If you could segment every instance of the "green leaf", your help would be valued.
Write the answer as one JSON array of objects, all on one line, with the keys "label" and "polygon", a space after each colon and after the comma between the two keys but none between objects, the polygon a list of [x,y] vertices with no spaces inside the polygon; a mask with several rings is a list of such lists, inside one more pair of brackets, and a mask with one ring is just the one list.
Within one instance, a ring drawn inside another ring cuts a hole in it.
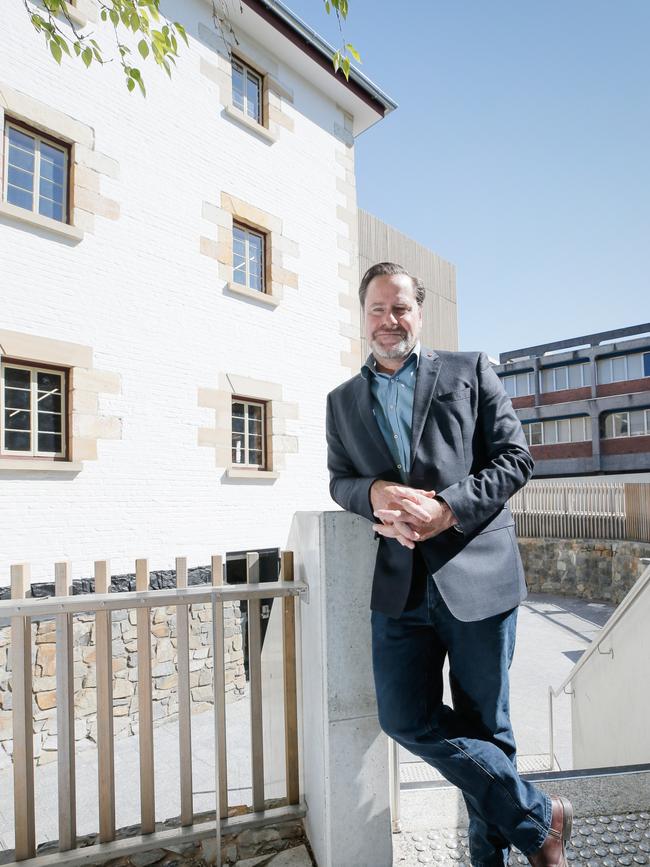
[{"label": "green leaf", "polygon": [[127,88],[130,92],[134,90],[136,83],[133,79],[129,77],[126,82]]},{"label": "green leaf", "polygon": [[325,0],[325,8],[328,15],[330,14],[331,10],[331,6],[329,0]]},{"label": "green leaf", "polygon": [[350,58],[346,56],[343,60],[343,64],[342,65],[344,74],[346,78],[346,80],[349,80],[350,64]]},{"label": "green leaf", "polygon": [[80,55],[81,51],[81,43],[77,40],[73,45],[74,50],[77,57]]},{"label": "green leaf", "polygon": [[100,13],[101,19],[102,21],[106,21],[108,16],[108,11],[104,8],[102,8]]},{"label": "green leaf", "polygon": [[340,65],[341,59],[341,55],[340,51],[337,51],[333,56],[332,61],[333,59],[333,64],[335,73],[337,73]]},{"label": "green leaf", "polygon": [[52,39],[49,43],[50,50],[53,56],[57,63],[61,64],[62,55],[62,51],[61,47],[58,42]]},{"label": "green leaf", "polygon": [[349,50],[352,55],[357,62],[361,63],[361,58],[358,52],[351,43],[347,43],[346,45],[346,49]]},{"label": "green leaf", "polygon": [[187,47],[189,47],[189,44],[187,36],[186,31],[182,24],[175,22],[175,26],[177,31],[183,39]]},{"label": "green leaf", "polygon": [[91,47],[86,47],[81,54],[82,60],[87,68],[89,67],[92,61],[93,53]]},{"label": "green leaf", "polygon": [[147,42],[143,37],[138,44],[138,48],[139,52],[143,59],[146,59],[149,53],[149,47]]},{"label": "green leaf", "polygon": [[116,27],[119,23],[120,18],[118,13],[116,10],[112,9],[110,10],[109,11],[109,16],[114,27]]}]

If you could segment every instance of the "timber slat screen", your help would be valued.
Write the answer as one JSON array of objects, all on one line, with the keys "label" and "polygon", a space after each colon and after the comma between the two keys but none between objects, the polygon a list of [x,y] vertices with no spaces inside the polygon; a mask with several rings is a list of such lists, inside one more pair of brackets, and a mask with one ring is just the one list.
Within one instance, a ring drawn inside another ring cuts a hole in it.
[{"label": "timber slat screen", "polygon": [[596,482],[572,483],[556,481],[537,481],[533,480],[511,498],[510,505],[515,518],[518,536],[525,537],[575,538],[622,540],[644,542],[650,542],[650,483]]},{"label": "timber slat screen", "polygon": [[[99,825],[96,838],[103,858],[114,851],[115,857],[198,838],[212,836],[230,828],[245,829],[248,814],[229,816],[227,768],[225,698],[224,601],[248,600],[248,638],[250,679],[253,812],[249,813],[251,827],[267,816],[274,821],[304,815],[299,790],[296,661],[296,597],[306,590],[306,584],[294,581],[292,551],[280,554],[280,581],[259,583],[259,554],[247,554],[247,583],[242,585],[224,585],[221,556],[211,557],[212,583],[188,586],[187,558],[176,558],[176,589],[150,590],[148,560],[139,558],[135,564],[136,586],[135,592],[111,592],[109,561],[95,561],[95,593],[72,595],[72,570],[69,562],[55,564],[55,596],[31,599],[28,563],[11,566],[11,599],[0,601],[0,618],[11,618],[15,844],[15,864],[29,860],[31,865],[90,863],[94,846],[77,847],[74,722],[75,714],[73,614],[91,612],[95,614]],[[137,629],[137,677],[140,798],[140,836],[116,840],[115,799],[115,756],[113,726],[112,611],[135,610]],[[180,772],[178,781],[180,800],[179,829],[156,829],[154,788],[155,760],[153,745],[151,628],[152,608],[175,606],[177,633],[176,652]],[[56,678],[59,851],[38,854],[35,816],[32,681],[32,618],[53,616],[56,627]],[[215,750],[215,820],[211,823],[193,813],[189,609],[190,604],[211,604],[213,615],[212,643]],[[286,806],[268,808],[264,788],[263,727],[260,601],[275,597],[281,605],[286,766]]]}]

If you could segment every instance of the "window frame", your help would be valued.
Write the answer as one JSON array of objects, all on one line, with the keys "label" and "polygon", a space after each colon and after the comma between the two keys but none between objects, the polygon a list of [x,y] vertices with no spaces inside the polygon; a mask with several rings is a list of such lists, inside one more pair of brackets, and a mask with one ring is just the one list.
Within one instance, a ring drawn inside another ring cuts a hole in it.
[{"label": "window frame", "polygon": [[[243,75],[244,84],[243,91],[243,109],[235,103],[234,79],[231,85],[231,101],[234,109],[241,112],[250,121],[264,127],[265,123],[264,112],[264,75],[262,74],[239,56],[233,54],[231,58],[232,69],[234,70],[236,65],[240,67]],[[257,117],[248,113],[248,98],[247,85],[249,77],[257,81],[259,95]]]},{"label": "window frame", "polygon": [[[587,423],[589,416],[585,415],[578,415],[559,418],[547,419],[539,419],[522,423],[528,446],[553,445],[561,445],[582,442],[589,442],[591,438]],[[572,422],[577,419],[583,419],[583,425],[584,439],[572,439],[573,427]],[[537,443],[532,443],[529,438],[528,433],[532,428],[533,425],[539,425],[539,432],[541,441]],[[568,440],[559,438],[560,422],[569,422],[569,431],[570,437]],[[555,439],[549,442],[545,433],[546,426],[551,424],[553,422],[555,433]]]},{"label": "window frame", "polygon": [[[535,371],[521,371],[505,374],[501,377],[503,382],[504,389],[511,399],[521,397],[530,396],[535,394]],[[519,394],[517,386],[517,378],[523,375],[527,375],[528,387],[526,394]],[[505,380],[512,381],[514,388],[514,394],[510,394],[506,386]]]},{"label": "window frame", "polygon": [[[646,365],[646,356],[650,357],[650,352],[646,350],[641,351],[625,353],[604,358],[596,358],[597,384],[610,384],[618,382],[624,382],[630,380],[628,359],[632,356],[641,356],[641,365],[643,372],[641,377],[633,377],[633,379],[646,378],[650,375],[650,373],[645,373]],[[613,379],[613,362],[620,359],[624,359],[625,369],[625,376],[622,378]],[[606,362],[610,378],[604,382],[601,377],[601,371],[602,367]]]},{"label": "window frame", "polygon": [[[267,287],[268,283],[267,276],[267,267],[268,233],[240,220],[233,219],[232,236],[233,257],[232,276],[232,282],[237,287],[243,288],[261,295],[268,295]],[[253,235],[261,238],[260,274],[261,288],[253,287],[250,282],[250,274],[249,235]],[[235,279],[235,229],[243,231],[246,236],[244,240],[245,246],[245,274],[246,282],[242,284]]]},{"label": "window frame", "polygon": [[[237,469],[244,469],[262,471],[268,470],[267,429],[269,413],[269,401],[254,398],[231,395],[230,423],[231,438],[230,447],[230,466]],[[232,439],[235,433],[233,429],[233,408],[236,403],[244,404],[244,457],[249,458],[249,421],[248,406],[261,407],[261,420],[262,460],[261,464],[246,462],[236,462],[233,458],[233,448]]]},{"label": "window frame", "polygon": [[[604,414],[604,421],[602,427],[602,438],[607,440],[618,439],[626,439],[641,436],[650,436],[650,408],[641,408],[629,410],[614,410]],[[632,433],[631,416],[632,413],[638,413],[642,414],[644,422],[644,430],[639,433]],[[624,416],[627,432],[623,434],[615,434],[614,416]],[[612,430],[612,434],[607,433],[610,427]]]},{"label": "window frame", "polygon": [[[8,204],[47,220],[66,225],[71,225],[70,215],[71,191],[71,175],[72,157],[70,144],[19,120],[15,120],[11,114],[6,114],[4,118],[3,135],[3,177],[2,200]],[[34,188],[32,192],[32,208],[29,209],[9,201],[8,197],[9,151],[9,132],[10,128],[35,139],[37,145],[35,149],[34,178]],[[64,153],[64,162],[63,206],[62,204],[63,219],[41,214],[38,208],[40,180],[41,146],[42,142]]]},{"label": "window frame", "polygon": [[[29,362],[3,357],[0,361],[0,458],[48,461],[69,461],[70,445],[69,439],[70,429],[69,419],[70,415],[70,377],[68,368],[37,362]],[[5,367],[30,371],[30,434],[32,447],[29,451],[4,449],[5,422],[4,418],[5,408]],[[60,374],[62,379],[61,392],[61,438],[62,450],[58,452],[43,452],[38,450],[38,413],[37,400],[39,372]]]},{"label": "window frame", "polygon": [[[575,364],[567,364],[552,366],[548,366],[540,368],[540,393],[546,394],[590,386],[591,382],[585,382],[585,373],[589,366],[589,362],[579,362]],[[571,368],[581,368],[580,385],[572,385],[570,382],[570,374],[569,372]],[[566,386],[558,387],[557,380],[557,371],[566,371]],[[552,387],[546,389],[544,382],[547,377],[552,377]]]}]

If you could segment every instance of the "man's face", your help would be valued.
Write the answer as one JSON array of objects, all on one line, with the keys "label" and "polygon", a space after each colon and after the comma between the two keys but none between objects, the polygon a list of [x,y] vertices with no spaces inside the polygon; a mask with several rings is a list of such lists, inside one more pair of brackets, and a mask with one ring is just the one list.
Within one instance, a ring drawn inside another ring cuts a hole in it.
[{"label": "man's face", "polygon": [[422,327],[422,311],[416,300],[415,293],[411,280],[406,274],[382,275],[373,278],[367,288],[364,307],[365,333],[373,354],[380,359],[397,359],[406,357],[417,343]]}]

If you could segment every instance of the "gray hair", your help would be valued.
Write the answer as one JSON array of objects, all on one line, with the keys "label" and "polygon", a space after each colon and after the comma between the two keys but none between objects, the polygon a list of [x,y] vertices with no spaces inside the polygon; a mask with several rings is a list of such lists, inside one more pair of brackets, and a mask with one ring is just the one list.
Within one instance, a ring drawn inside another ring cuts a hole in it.
[{"label": "gray hair", "polygon": [[358,291],[360,303],[362,308],[364,307],[367,290],[369,284],[374,277],[384,275],[406,275],[411,279],[417,303],[420,307],[423,305],[426,294],[425,287],[420,279],[412,275],[402,266],[398,264],[390,262],[382,262],[372,266],[367,270],[362,279]]}]

